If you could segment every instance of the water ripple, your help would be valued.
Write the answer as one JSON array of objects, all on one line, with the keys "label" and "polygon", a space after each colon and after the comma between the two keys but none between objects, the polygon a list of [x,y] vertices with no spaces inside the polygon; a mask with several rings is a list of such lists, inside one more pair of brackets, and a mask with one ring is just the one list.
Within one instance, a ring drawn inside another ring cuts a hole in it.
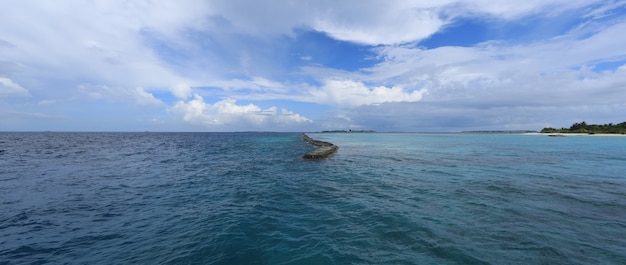
[{"label": "water ripple", "polygon": [[0,264],[422,264],[626,264],[626,240],[623,233],[626,229],[626,182],[623,177],[624,142],[616,138],[562,139],[558,143],[547,137],[435,134],[318,134],[311,137],[337,144],[342,148],[333,158],[322,161],[304,161],[299,156],[311,148],[294,133],[0,133],[0,193],[3,209],[0,213]]}]

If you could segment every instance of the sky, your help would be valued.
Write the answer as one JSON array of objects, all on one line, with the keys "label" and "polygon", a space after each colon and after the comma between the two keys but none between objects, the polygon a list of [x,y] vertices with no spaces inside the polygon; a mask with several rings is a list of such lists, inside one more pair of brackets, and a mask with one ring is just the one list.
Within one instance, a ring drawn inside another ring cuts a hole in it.
[{"label": "sky", "polygon": [[568,127],[575,122],[601,124],[626,122],[626,1],[602,0],[441,0],[437,1],[371,0],[182,0],[176,1],[160,0],[0,0],[0,131],[270,131],[373,130],[387,132],[450,132],[472,130],[539,130],[545,127]]}]

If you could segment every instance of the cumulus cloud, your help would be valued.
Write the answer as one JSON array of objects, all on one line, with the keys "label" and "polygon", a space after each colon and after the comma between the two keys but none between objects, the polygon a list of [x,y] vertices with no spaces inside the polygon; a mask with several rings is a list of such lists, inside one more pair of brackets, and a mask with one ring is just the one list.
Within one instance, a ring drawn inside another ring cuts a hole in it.
[{"label": "cumulus cloud", "polygon": [[28,90],[24,88],[10,79],[4,77],[0,77],[0,96],[25,96],[29,95]]},{"label": "cumulus cloud", "polygon": [[318,17],[313,23],[313,28],[319,31],[325,32],[336,39],[372,45],[385,44],[393,44],[411,42],[424,39],[436,32],[446,23],[438,14],[435,6],[426,6],[422,3],[398,2],[397,1],[387,2],[385,9],[380,9],[378,5],[374,4],[361,3],[350,8],[340,9],[327,9],[322,16]]},{"label": "cumulus cloud", "polygon": [[185,99],[191,96],[192,91],[191,87],[187,84],[183,83],[179,83],[171,87],[170,90],[174,96],[175,96],[180,99]]},{"label": "cumulus cloud", "polygon": [[419,101],[427,90],[416,90],[409,92],[405,91],[402,87],[389,87],[381,86],[367,87],[364,83],[351,80],[330,79],[325,81],[324,86],[308,91],[315,101],[320,103],[354,107],[355,106],[391,102],[410,102]]},{"label": "cumulus cloud", "polygon": [[233,99],[225,99],[211,104],[204,101],[204,98],[196,93],[190,101],[178,101],[170,110],[181,115],[185,121],[204,126],[208,128],[222,128],[232,126],[268,130],[274,130],[284,128],[288,128],[295,124],[310,123],[311,120],[298,114],[285,109],[280,109],[273,107],[263,109],[254,104],[240,105]]}]

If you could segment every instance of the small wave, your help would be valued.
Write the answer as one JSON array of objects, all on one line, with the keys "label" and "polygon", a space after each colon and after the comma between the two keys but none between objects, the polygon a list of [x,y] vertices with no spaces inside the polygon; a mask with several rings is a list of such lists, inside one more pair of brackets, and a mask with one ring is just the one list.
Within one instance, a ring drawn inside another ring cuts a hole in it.
[{"label": "small wave", "polygon": [[[621,236],[626,218],[624,186],[618,175],[622,174],[624,150],[622,141],[611,142],[611,146],[559,146],[557,151],[551,145],[514,136],[484,138],[479,135],[363,134],[323,135],[327,139],[343,148],[336,156],[321,163],[307,163],[300,160],[301,154],[311,148],[294,133],[233,134],[225,133],[74,133],[25,134],[15,141],[0,133],[4,140],[0,174],[0,193],[5,195],[0,214],[0,260],[21,264],[39,263],[62,264],[336,264],[561,264],[569,263],[623,264],[626,241]],[[576,153],[593,154],[594,160],[586,160]],[[602,156],[611,148],[611,156]]]}]

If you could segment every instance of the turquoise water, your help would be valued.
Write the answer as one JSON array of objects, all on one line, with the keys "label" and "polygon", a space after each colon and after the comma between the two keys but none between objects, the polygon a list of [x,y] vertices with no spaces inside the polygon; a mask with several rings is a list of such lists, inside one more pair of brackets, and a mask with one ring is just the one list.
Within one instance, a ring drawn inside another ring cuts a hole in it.
[{"label": "turquoise water", "polygon": [[306,161],[299,157],[316,147],[303,142],[298,133],[0,133],[0,264],[626,264],[626,137],[576,136],[555,138],[535,135],[484,134],[308,134],[313,138],[334,143],[340,147],[339,153],[326,161]]}]

